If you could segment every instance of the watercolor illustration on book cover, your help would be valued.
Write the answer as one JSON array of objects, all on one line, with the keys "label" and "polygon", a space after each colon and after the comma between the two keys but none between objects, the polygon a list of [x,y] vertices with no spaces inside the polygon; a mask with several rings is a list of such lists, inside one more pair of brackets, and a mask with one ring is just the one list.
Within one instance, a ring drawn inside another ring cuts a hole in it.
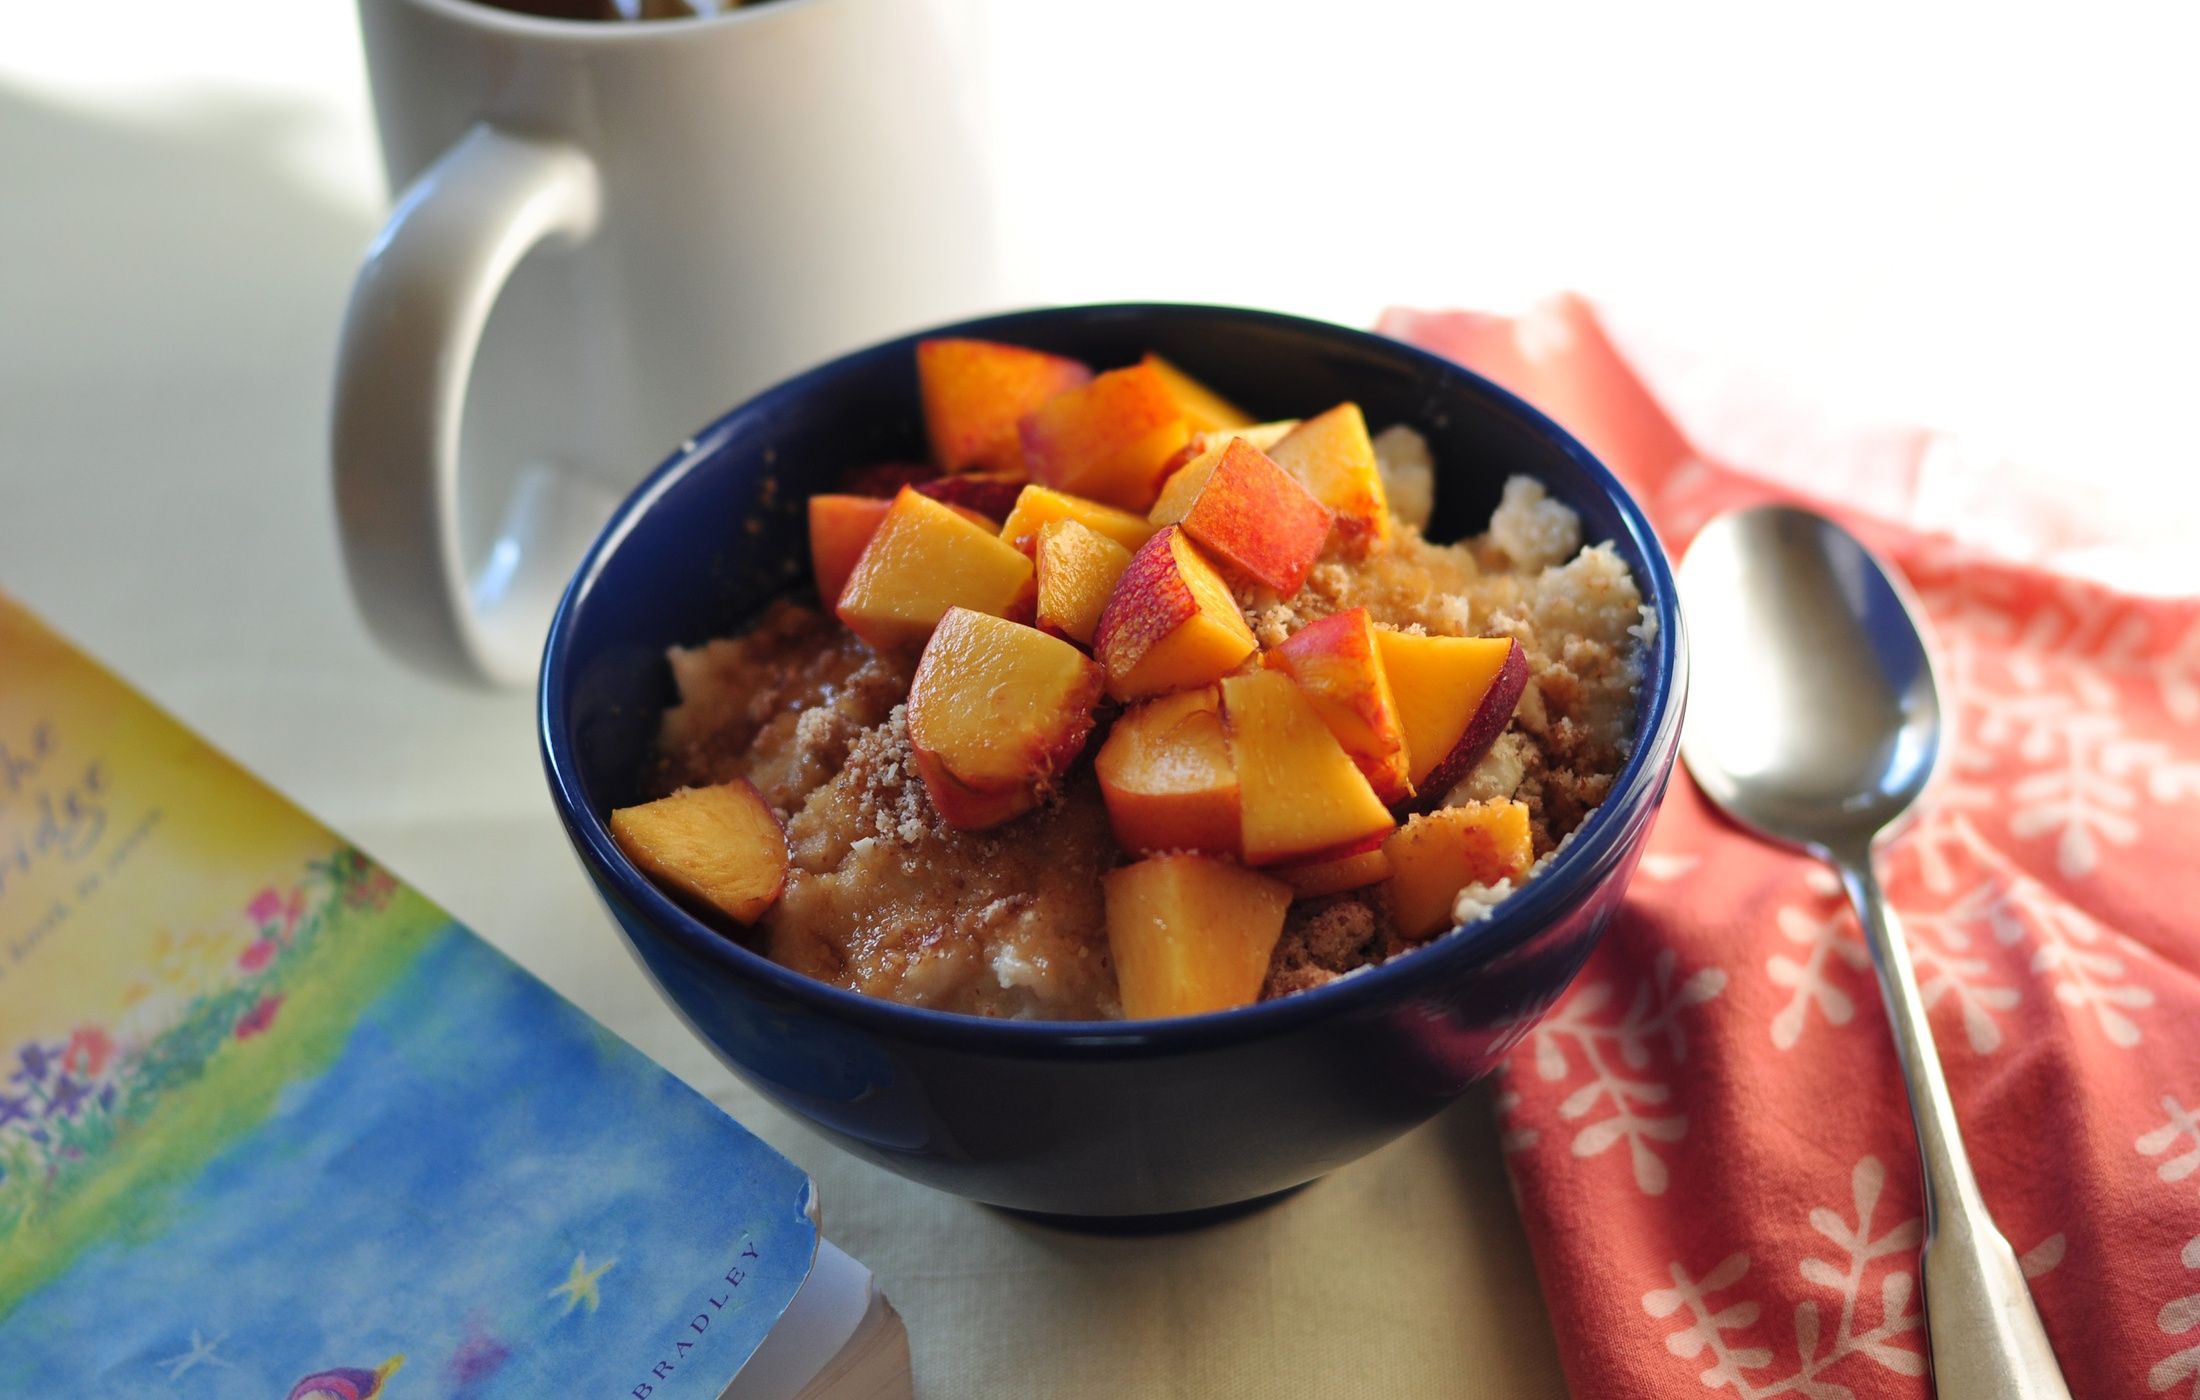
[{"label": "watercolor illustration on book cover", "polygon": [[708,1104],[0,597],[0,1235],[0,1393],[354,1400],[571,1394],[715,1396],[775,1322],[808,1270],[817,1244],[806,1177]]}]

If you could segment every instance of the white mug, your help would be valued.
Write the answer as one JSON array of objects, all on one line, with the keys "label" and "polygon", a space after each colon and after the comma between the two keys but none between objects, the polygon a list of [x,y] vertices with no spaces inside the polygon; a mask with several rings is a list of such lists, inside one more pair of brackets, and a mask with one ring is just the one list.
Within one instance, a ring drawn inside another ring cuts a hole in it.
[{"label": "white mug", "polygon": [[550,612],[580,554],[619,498],[686,435],[769,382],[845,348],[990,305],[990,221],[952,0],[774,0],[711,17],[628,23],[541,19],[464,0],[359,0],[370,79],[390,187],[404,191],[362,266],[342,328],[332,418],[334,485],[347,575],[371,630],[394,652],[435,672],[512,684],[531,680]]}]

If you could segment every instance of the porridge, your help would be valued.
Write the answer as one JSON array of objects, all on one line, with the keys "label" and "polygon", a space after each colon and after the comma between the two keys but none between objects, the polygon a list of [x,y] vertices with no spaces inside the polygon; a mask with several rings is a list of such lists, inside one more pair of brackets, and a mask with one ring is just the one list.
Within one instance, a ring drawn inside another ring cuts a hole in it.
[{"label": "porridge", "polygon": [[1438,478],[1426,442],[1407,424],[1372,434],[1349,402],[1300,421],[1258,424],[1162,360],[1103,373],[1036,351],[976,341],[928,341],[918,351],[932,466],[867,469],[809,503],[816,600],[776,602],[743,633],[670,653],[678,700],[664,715],[646,803],[613,814],[613,835],[643,870],[740,940],[800,973],[875,996],[974,1015],[1079,1019],[1186,1014],[1302,991],[1409,950],[1483,915],[1534,874],[1601,801],[1629,754],[1648,618],[1629,570],[1609,545],[1583,542],[1578,516],[1525,476],[1508,479],[1485,533],[1451,546],[1424,540]]}]

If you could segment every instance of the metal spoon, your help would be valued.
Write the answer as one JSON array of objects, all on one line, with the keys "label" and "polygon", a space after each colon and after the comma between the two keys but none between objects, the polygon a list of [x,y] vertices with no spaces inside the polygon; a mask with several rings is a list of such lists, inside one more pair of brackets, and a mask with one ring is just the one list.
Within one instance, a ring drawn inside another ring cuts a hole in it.
[{"label": "metal spoon", "polygon": [[1925,1235],[1920,1265],[1934,1383],[1940,1400],[2067,1400],[2069,1394],[2012,1249],[1990,1218],[1969,1165],[1906,945],[1873,871],[1874,842],[1905,815],[1927,783],[1938,755],[1942,725],[1931,663],[1906,589],[1841,525],[1804,510],[1774,505],[1714,519],[1695,539],[1678,574],[1690,626],[1694,680],[1682,746],[1685,764],[1704,793],[1737,822],[1773,840],[1807,850],[1833,865],[1858,913],[1874,963],[1908,1091],[1923,1170]]}]

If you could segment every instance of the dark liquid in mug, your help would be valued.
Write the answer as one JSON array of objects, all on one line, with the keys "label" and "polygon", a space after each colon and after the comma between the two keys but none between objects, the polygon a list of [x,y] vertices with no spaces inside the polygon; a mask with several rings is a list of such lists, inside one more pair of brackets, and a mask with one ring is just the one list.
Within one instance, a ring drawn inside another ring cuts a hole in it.
[{"label": "dark liquid in mug", "polygon": [[715,14],[762,0],[474,0],[489,7],[542,17],[569,20],[619,22],[690,18]]}]

